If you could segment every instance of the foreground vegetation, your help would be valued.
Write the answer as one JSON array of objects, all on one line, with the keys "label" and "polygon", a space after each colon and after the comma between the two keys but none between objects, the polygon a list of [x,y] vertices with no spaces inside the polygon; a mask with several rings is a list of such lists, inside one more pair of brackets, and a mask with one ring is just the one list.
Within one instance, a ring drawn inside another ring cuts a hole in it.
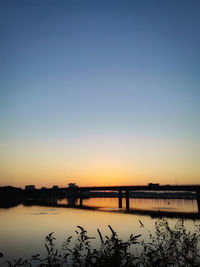
[{"label": "foreground vegetation", "polygon": [[[94,237],[89,237],[86,230],[79,226],[77,226],[78,230],[76,232],[77,238],[73,247],[71,246],[72,236],[68,237],[60,249],[57,249],[55,243],[56,238],[54,236],[51,232],[45,239],[46,257],[41,259],[40,254],[32,256],[30,260],[24,260],[20,259],[13,262],[7,262],[7,266],[12,267],[16,267],[21,266],[25,267],[36,266],[45,267],[49,266],[54,267],[63,267],[67,266],[71,267],[130,267],[134,266],[143,267],[157,266],[161,267],[174,266],[181,266],[185,267],[190,266],[200,266],[200,226],[194,222],[193,232],[192,233],[186,230],[183,219],[178,221],[173,228],[169,226],[168,222],[164,218],[155,223],[155,233],[152,233],[146,229],[142,222],[140,222],[140,227],[145,228],[149,234],[149,242],[145,242],[140,235],[132,235],[125,241],[121,240],[109,224],[110,236],[103,237],[100,231],[97,229],[100,241],[100,245],[98,249],[92,247],[91,240]],[[0,256],[3,257],[1,252]]]}]

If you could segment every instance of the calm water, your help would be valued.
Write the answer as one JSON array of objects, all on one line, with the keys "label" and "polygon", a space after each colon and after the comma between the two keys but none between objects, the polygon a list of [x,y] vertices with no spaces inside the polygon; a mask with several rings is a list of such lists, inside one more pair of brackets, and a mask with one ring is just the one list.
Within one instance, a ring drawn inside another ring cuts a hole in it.
[{"label": "calm water", "polygon": [[[27,258],[38,252],[44,252],[44,236],[54,231],[59,245],[64,241],[67,236],[71,235],[75,236],[76,225],[80,225],[86,229],[89,235],[97,237],[97,233],[96,229],[99,228],[103,235],[110,234],[107,225],[110,224],[118,233],[121,238],[126,239],[131,233],[136,234],[142,234],[144,239],[148,239],[148,232],[140,227],[139,220],[150,230],[153,230],[154,223],[157,219],[151,217],[148,213],[144,215],[138,213],[134,214],[120,212],[125,209],[125,201],[123,200],[123,209],[118,209],[118,198],[94,198],[84,200],[83,204],[88,207],[96,207],[96,210],[59,207],[27,206],[20,205],[16,207],[7,209],[0,209],[0,251],[3,252],[6,259],[10,259],[22,257]],[[130,209],[133,211],[145,211],[156,210],[172,212],[176,213],[181,212],[190,213],[197,213],[198,211],[196,200],[171,200],[139,199],[130,199]],[[187,219],[186,224],[188,229],[193,228],[192,219]],[[168,218],[171,225],[178,221],[174,218]],[[61,200],[57,203],[65,204],[68,200]],[[96,246],[98,241],[93,241]]]}]

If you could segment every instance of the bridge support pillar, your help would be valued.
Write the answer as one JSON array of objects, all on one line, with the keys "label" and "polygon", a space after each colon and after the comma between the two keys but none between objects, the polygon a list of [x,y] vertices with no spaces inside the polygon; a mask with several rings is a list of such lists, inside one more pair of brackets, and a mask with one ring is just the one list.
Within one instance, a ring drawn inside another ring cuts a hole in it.
[{"label": "bridge support pillar", "polygon": [[51,198],[47,198],[46,201],[48,204],[56,205],[57,203],[57,199],[55,198],[49,197]]},{"label": "bridge support pillar", "polygon": [[69,197],[68,200],[68,206],[70,207],[74,207],[75,205],[75,198],[73,197]]},{"label": "bridge support pillar", "polygon": [[57,198],[53,198],[52,200],[52,204],[56,205],[57,203]]},{"label": "bridge support pillar", "polygon": [[121,208],[122,208],[122,192],[123,191],[119,190],[118,195],[118,207]]},{"label": "bridge support pillar", "polygon": [[129,191],[126,191],[126,210],[129,210],[130,205],[129,200]]},{"label": "bridge support pillar", "polygon": [[198,191],[196,192],[197,196],[197,199],[198,211],[200,215],[200,191]]},{"label": "bridge support pillar", "polygon": [[82,207],[83,197],[82,196],[82,192],[81,190],[79,194],[80,198],[80,202],[79,206]]}]

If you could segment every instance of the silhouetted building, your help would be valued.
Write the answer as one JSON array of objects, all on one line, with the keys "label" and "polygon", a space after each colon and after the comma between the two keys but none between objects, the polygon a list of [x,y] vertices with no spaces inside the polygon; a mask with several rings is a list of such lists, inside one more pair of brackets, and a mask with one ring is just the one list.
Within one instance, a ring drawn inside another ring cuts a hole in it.
[{"label": "silhouetted building", "polygon": [[25,188],[25,190],[35,190],[35,185],[26,185]]},{"label": "silhouetted building", "polygon": [[53,184],[52,189],[59,189],[59,186],[58,185],[54,185]]},{"label": "silhouetted building", "polygon": [[69,183],[68,186],[70,188],[77,188],[79,187],[75,184],[77,183]]},{"label": "silhouetted building", "polygon": [[154,188],[155,188],[159,187],[159,183],[149,183],[148,186]]}]

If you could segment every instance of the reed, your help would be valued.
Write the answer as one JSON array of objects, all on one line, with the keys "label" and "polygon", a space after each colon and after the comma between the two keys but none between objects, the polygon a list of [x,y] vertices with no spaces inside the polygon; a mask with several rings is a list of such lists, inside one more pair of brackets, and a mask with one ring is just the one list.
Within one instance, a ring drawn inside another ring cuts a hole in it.
[{"label": "reed", "polygon": [[[176,267],[189,267],[200,266],[200,225],[194,221],[193,232],[187,231],[183,220],[178,220],[174,227],[170,227],[166,219],[159,219],[155,224],[155,232],[153,233],[149,231],[141,221],[139,221],[141,227],[147,230],[149,234],[149,242],[145,242],[140,235],[132,235],[132,233],[126,242],[119,238],[117,234],[109,224],[110,234],[111,235],[103,237],[99,229],[97,229],[99,237],[99,248],[93,248],[91,241],[95,237],[89,237],[87,231],[80,226],[77,225],[75,246],[71,247],[72,236],[68,237],[60,249],[56,248],[54,233],[50,233],[45,239],[46,256],[42,258],[39,253],[33,256],[28,260],[19,259],[12,262],[7,261],[7,266],[12,267],[16,267],[20,266],[27,267],[37,266],[44,267],[50,266],[51,267],[121,267],[148,267],[152,266],[165,267],[171,266]],[[0,257],[3,257],[3,253],[0,253]],[[136,249],[140,246],[140,250]]]}]

